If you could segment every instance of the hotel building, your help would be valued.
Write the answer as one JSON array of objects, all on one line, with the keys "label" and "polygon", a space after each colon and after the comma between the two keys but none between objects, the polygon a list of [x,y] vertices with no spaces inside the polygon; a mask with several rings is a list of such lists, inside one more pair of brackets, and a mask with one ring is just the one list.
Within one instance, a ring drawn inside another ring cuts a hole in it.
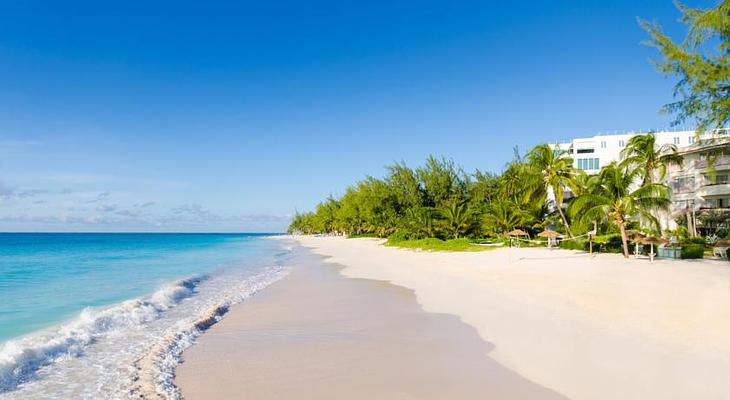
[{"label": "hotel building", "polygon": [[[675,145],[684,159],[683,167],[669,167],[664,181],[672,188],[672,205],[669,213],[660,217],[663,227],[671,229],[676,227],[675,218],[683,216],[689,220],[689,231],[708,233],[719,227],[727,227],[730,216],[730,127],[706,133],[697,138],[695,131],[667,131],[655,132],[657,146],[668,144]],[[570,141],[552,144],[553,148],[567,151],[574,160],[574,166],[591,174],[599,172],[601,167],[621,158],[621,153],[632,136],[646,133],[628,133],[627,134],[599,135],[583,138],[577,138]]]}]

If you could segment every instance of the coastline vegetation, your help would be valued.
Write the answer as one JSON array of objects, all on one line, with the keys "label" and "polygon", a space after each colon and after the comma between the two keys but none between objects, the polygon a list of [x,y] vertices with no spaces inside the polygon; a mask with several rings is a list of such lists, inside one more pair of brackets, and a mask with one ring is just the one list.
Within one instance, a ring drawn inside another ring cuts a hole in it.
[{"label": "coastline vegetation", "polygon": [[415,249],[425,251],[484,251],[495,247],[480,245],[469,239],[464,238],[443,240],[438,238],[408,239],[401,239],[391,235],[386,242],[386,246],[391,246],[410,249]]},{"label": "coastline vegetation", "polygon": [[[657,235],[662,234],[658,216],[668,211],[671,200],[671,190],[663,181],[668,166],[681,165],[682,161],[675,145],[656,146],[654,134],[632,136],[621,154],[621,160],[602,167],[599,173],[590,176],[575,167],[570,153],[541,143],[522,156],[516,149],[515,156],[498,174],[478,170],[468,174],[451,160],[430,156],[424,165],[413,169],[401,162],[388,166],[386,176],[382,178],[369,177],[351,186],[338,198],[331,196],[316,206],[315,211],[296,214],[289,227],[290,232],[389,237],[389,245],[429,249],[473,249],[486,247],[475,244],[479,239],[504,240],[513,229],[524,230],[531,239],[546,228],[557,230],[570,239],[563,242],[565,248],[586,249],[588,242],[577,237],[592,231],[596,243],[603,248],[629,255],[629,231],[637,231]],[[680,77],[674,95],[680,99],[666,106],[663,111],[677,114],[676,124],[691,118],[698,122],[698,134],[709,129],[724,127],[730,119],[730,1],[725,0],[708,9],[695,9],[676,3],[689,29],[684,41],[676,42],[664,34],[659,24],[639,20],[651,37],[649,44],[658,49],[664,59],[655,62],[659,72]],[[694,245],[687,256],[697,256],[700,247]],[[673,233],[682,236],[682,228]]]},{"label": "coastline vegetation", "polygon": [[623,161],[607,165],[596,175],[588,176],[581,170],[574,168],[572,159],[567,151],[555,149],[546,144],[538,145],[522,157],[518,151],[500,175],[478,171],[468,174],[451,160],[430,156],[424,165],[413,169],[400,162],[387,167],[388,174],[383,178],[368,177],[348,188],[340,198],[330,197],[319,204],[313,212],[296,214],[289,228],[289,232],[340,234],[351,236],[370,235],[389,239],[389,245],[436,250],[476,250],[490,247],[476,244],[479,239],[505,240],[508,233],[515,229],[524,230],[531,238],[546,228],[559,229],[571,238],[574,232],[584,234],[597,226],[600,233],[606,235],[620,235],[624,255],[628,256],[628,229],[658,232],[660,228],[656,213],[667,210],[670,202],[670,188],[649,178],[666,168],[667,164],[676,160],[676,146],[656,150],[648,134],[634,137],[628,142]]}]

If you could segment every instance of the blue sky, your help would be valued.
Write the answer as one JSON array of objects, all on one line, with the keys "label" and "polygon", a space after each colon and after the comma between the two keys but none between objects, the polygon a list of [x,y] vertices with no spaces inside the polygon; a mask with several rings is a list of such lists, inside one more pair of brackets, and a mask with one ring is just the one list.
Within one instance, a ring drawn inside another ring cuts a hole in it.
[{"label": "blue sky", "polygon": [[[538,143],[597,133],[667,127],[671,119],[657,112],[671,98],[674,81],[657,74],[649,61],[656,51],[640,43],[647,38],[635,20],[638,16],[661,22],[677,38],[684,31],[677,21],[679,14],[670,1],[552,1],[492,2],[484,1],[344,2],[340,1],[203,3],[199,2],[60,2],[54,5],[30,1],[0,3],[0,231],[280,231],[295,210],[308,210],[328,194],[340,194],[348,184],[367,175],[382,175],[384,165],[401,160],[414,167],[431,154],[453,158],[467,169],[500,170],[517,144],[522,150]],[[712,2],[693,2],[691,6],[708,6]]]}]

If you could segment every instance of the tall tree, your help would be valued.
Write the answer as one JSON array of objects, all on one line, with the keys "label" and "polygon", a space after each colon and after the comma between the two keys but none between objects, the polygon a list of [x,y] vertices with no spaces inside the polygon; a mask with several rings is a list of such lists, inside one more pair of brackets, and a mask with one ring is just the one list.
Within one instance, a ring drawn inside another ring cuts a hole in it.
[{"label": "tall tree", "polygon": [[668,186],[662,184],[652,183],[636,188],[634,183],[640,176],[637,168],[633,168],[629,164],[613,162],[602,169],[596,180],[591,192],[583,194],[574,199],[569,208],[569,213],[576,218],[580,219],[582,223],[586,224],[592,221],[606,221],[616,225],[621,233],[624,257],[628,257],[629,252],[626,225],[632,220],[638,221],[642,220],[649,221],[656,229],[660,230],[659,220],[651,213],[657,210],[667,210],[670,204],[670,190]]},{"label": "tall tree", "polygon": [[463,170],[459,167],[451,160],[443,158],[439,159],[433,156],[427,158],[425,165],[416,169],[416,174],[419,179],[422,188],[424,192],[424,205],[432,207],[443,207],[454,199],[461,200],[465,198],[469,182],[468,177]]},{"label": "tall tree", "polygon": [[656,141],[656,137],[652,132],[644,135],[636,135],[631,138],[621,153],[622,158],[628,163],[637,168],[642,176],[642,186],[648,184],[654,183],[655,176],[660,181],[665,177],[668,166],[674,165],[682,167],[683,161],[683,157],[677,153],[677,145],[669,144],[657,146]]},{"label": "tall tree", "polygon": [[573,237],[566,217],[562,209],[563,200],[566,188],[572,188],[576,186],[576,171],[573,165],[573,160],[566,151],[554,149],[545,143],[534,147],[528,154],[527,159],[530,167],[540,174],[539,179],[541,184],[546,191],[551,190],[555,201],[555,206],[559,214],[569,236]]},{"label": "tall tree", "polygon": [[680,42],[676,42],[666,35],[659,24],[640,20],[640,24],[653,37],[649,43],[657,48],[664,58],[655,62],[659,71],[667,75],[675,75],[679,77],[679,81],[675,87],[675,95],[679,100],[666,106],[663,110],[677,114],[676,124],[690,118],[697,120],[699,131],[725,127],[730,120],[730,0],[724,0],[714,7],[706,9],[691,8],[677,2],[677,6],[682,13],[681,21],[689,27],[686,37]]}]

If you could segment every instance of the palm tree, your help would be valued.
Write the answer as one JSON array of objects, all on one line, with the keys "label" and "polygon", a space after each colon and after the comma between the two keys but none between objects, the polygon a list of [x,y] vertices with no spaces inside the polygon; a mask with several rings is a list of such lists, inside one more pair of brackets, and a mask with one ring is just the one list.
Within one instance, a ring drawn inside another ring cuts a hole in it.
[{"label": "palm tree", "polygon": [[667,169],[670,165],[682,166],[683,162],[683,157],[677,151],[677,146],[673,144],[667,144],[657,147],[655,134],[649,133],[644,135],[638,135],[634,136],[628,141],[627,145],[621,153],[622,158],[636,168],[640,169],[642,180],[642,186],[653,183],[655,177],[660,181],[665,177]]},{"label": "palm tree", "polygon": [[582,223],[605,219],[618,226],[622,239],[624,257],[628,257],[629,251],[626,224],[632,220],[645,220],[650,222],[656,229],[660,230],[659,222],[652,212],[661,209],[666,210],[670,204],[670,188],[664,184],[650,183],[636,188],[634,184],[637,178],[642,177],[642,172],[628,163],[620,163],[613,162],[603,168],[597,177],[590,193],[583,194],[574,199],[570,206],[569,211],[572,216],[579,216]]},{"label": "palm tree", "polygon": [[528,162],[530,167],[539,172],[539,183],[543,186],[546,191],[552,190],[555,201],[555,205],[569,236],[573,237],[568,222],[562,209],[562,205],[566,188],[571,188],[575,189],[576,183],[576,170],[573,166],[573,159],[567,155],[567,151],[552,148],[546,144],[541,144],[533,148],[527,155]]},{"label": "palm tree", "polygon": [[495,232],[502,234],[510,231],[518,227],[523,227],[524,220],[522,211],[512,202],[508,200],[499,200],[488,204],[483,221],[484,225]]},{"label": "palm tree", "polygon": [[435,237],[434,214],[435,210],[429,207],[421,207],[417,208],[409,209],[406,212],[405,219],[406,227],[418,237],[426,237],[428,238]]},{"label": "palm tree", "polygon": [[470,226],[472,212],[468,207],[466,202],[462,201],[451,200],[441,209],[441,213],[445,221],[444,220],[445,229],[450,233],[453,238],[458,239],[463,233],[467,231]]}]

